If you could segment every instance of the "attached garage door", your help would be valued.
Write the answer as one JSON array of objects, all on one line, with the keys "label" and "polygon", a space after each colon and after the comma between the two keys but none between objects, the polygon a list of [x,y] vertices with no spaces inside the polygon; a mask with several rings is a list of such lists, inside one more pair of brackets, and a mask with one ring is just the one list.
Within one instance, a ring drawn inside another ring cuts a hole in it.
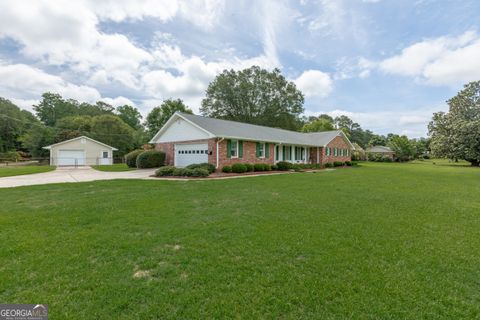
[{"label": "attached garage door", "polygon": [[182,167],[188,166],[190,164],[199,163],[203,163],[208,162],[208,144],[175,144],[175,166]]},{"label": "attached garage door", "polygon": [[84,150],[60,150],[58,151],[57,160],[57,165],[60,166],[66,166],[85,165],[85,154]]}]

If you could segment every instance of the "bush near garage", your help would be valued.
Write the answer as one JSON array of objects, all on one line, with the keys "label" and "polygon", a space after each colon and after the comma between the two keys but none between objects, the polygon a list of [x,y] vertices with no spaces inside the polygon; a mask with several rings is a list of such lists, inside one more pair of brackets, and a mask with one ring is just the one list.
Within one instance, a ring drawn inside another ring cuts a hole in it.
[{"label": "bush near garage", "polygon": [[134,150],[124,156],[125,162],[128,167],[132,168],[136,168],[136,162],[138,155],[144,152],[144,150]]},{"label": "bush near garage", "polygon": [[153,150],[149,150],[141,153],[137,156],[136,163],[137,168],[151,168],[160,167],[164,165],[165,159],[165,153],[160,151]]},{"label": "bush near garage", "polygon": [[231,173],[232,171],[232,167],[230,166],[226,166],[222,167],[222,172],[227,173]]},{"label": "bush near garage", "polygon": [[173,172],[177,169],[173,166],[163,166],[156,170],[155,175],[158,176],[171,176],[175,173]]},{"label": "bush near garage", "polygon": [[215,172],[216,171],[216,167],[212,164],[208,163],[200,163],[198,164],[191,164],[186,167],[186,168],[190,169],[194,169],[199,168],[206,169],[209,173],[210,174]]}]

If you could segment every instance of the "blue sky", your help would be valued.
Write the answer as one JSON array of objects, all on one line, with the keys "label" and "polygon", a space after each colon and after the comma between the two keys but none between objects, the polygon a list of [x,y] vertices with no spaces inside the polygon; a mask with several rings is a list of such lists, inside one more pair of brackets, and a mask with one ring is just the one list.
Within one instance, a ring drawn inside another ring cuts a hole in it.
[{"label": "blue sky", "polygon": [[325,113],[335,116],[345,113],[366,128],[382,134],[393,132],[414,137],[425,136],[427,124],[433,112],[448,109],[444,101],[456,94],[466,82],[480,79],[480,40],[479,25],[480,1],[472,0],[455,1],[403,0],[232,1],[213,0],[175,1],[94,0],[64,1],[0,1],[0,95],[29,110],[45,91],[58,92],[67,97],[90,102],[103,100],[114,105],[129,104],[137,106],[144,115],[165,98],[181,98],[196,112],[208,84],[224,68],[241,69],[255,64],[269,69],[277,67],[306,94],[306,115]]}]

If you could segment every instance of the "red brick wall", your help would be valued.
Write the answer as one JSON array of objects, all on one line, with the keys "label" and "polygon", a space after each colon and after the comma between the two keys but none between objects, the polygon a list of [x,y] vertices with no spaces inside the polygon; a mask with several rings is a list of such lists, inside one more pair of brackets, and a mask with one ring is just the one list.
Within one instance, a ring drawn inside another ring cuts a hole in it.
[{"label": "red brick wall", "polygon": [[256,158],[256,142],[248,141],[243,141],[243,158],[227,158],[227,140],[224,140],[219,143],[219,169],[226,165],[230,165],[236,163],[249,163],[253,164],[258,163],[263,163],[274,164],[274,143],[269,143],[269,158]]},{"label": "red brick wall", "polygon": [[[351,154],[352,150],[349,150],[349,155],[347,156],[339,156],[341,155],[334,156],[334,148],[341,149],[348,149],[350,148],[346,141],[341,137],[337,136],[326,146],[332,149],[331,152],[330,156],[326,156],[326,149],[324,148],[321,149],[321,163],[324,164],[329,162],[340,161],[344,162],[347,161],[351,161]],[[337,154],[340,154],[339,150]]]}]

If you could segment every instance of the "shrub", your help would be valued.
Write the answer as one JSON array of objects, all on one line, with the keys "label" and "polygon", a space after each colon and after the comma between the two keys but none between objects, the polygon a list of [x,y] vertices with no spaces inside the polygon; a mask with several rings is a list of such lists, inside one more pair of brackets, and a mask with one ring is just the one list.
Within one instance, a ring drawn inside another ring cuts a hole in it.
[{"label": "shrub", "polygon": [[316,165],[315,163],[313,167],[316,169],[321,169],[323,166],[321,164],[317,163]]},{"label": "shrub", "polygon": [[158,151],[154,150],[150,150],[140,153],[137,157],[136,164],[137,168],[151,168],[160,167],[164,165],[165,157],[165,153],[163,152]]},{"label": "shrub", "polygon": [[297,164],[293,164],[292,167],[293,170],[297,172],[302,171],[303,169],[301,165]]},{"label": "shrub", "polygon": [[187,166],[186,168],[190,169],[194,169],[199,168],[206,169],[210,174],[215,172],[216,171],[216,167],[212,164],[208,163],[201,163],[197,164],[192,164]]},{"label": "shrub", "polygon": [[126,165],[131,168],[135,168],[136,166],[136,162],[138,155],[144,152],[144,150],[135,150],[125,155],[124,157]]},{"label": "shrub", "polygon": [[281,171],[287,171],[291,169],[292,168],[292,164],[288,162],[282,161],[277,163],[277,169]]},{"label": "shrub", "polygon": [[383,157],[383,161],[386,162],[392,162],[393,160],[389,157]]},{"label": "shrub", "polygon": [[275,171],[278,170],[278,166],[275,164],[271,166],[271,170]]},{"label": "shrub", "polygon": [[333,164],[334,167],[339,167],[344,165],[344,163],[340,161],[334,161]]},{"label": "shrub", "polygon": [[264,170],[267,171],[271,171],[272,169],[270,164],[264,164]]},{"label": "shrub", "polygon": [[237,173],[245,173],[247,170],[247,166],[246,168],[245,164],[240,163],[236,163],[232,165],[232,172]]},{"label": "shrub", "polygon": [[156,170],[155,175],[158,176],[172,176],[174,172],[177,169],[173,166],[165,166]]},{"label": "shrub", "polygon": [[209,176],[210,173],[209,172],[207,169],[198,167],[199,168],[192,169],[188,169],[186,170],[191,170],[191,176],[194,177],[205,177]]},{"label": "shrub", "polygon": [[334,166],[334,164],[329,162],[327,163],[325,163],[325,168],[330,168]]},{"label": "shrub", "polygon": [[174,176],[188,176],[190,175],[192,170],[191,169],[183,168],[175,168],[172,174]]},{"label": "shrub", "polygon": [[348,166],[352,166],[352,162],[350,161],[345,161],[345,165]]},{"label": "shrub", "polygon": [[252,164],[245,164],[246,168],[247,168],[247,172],[253,172],[254,170],[254,165]]},{"label": "shrub", "polygon": [[226,166],[222,167],[222,172],[227,173],[231,173],[232,171],[232,167],[230,166]]},{"label": "shrub", "polygon": [[265,171],[265,165],[261,163],[256,163],[258,164],[254,164],[254,171],[258,171],[257,172],[261,171]]}]

